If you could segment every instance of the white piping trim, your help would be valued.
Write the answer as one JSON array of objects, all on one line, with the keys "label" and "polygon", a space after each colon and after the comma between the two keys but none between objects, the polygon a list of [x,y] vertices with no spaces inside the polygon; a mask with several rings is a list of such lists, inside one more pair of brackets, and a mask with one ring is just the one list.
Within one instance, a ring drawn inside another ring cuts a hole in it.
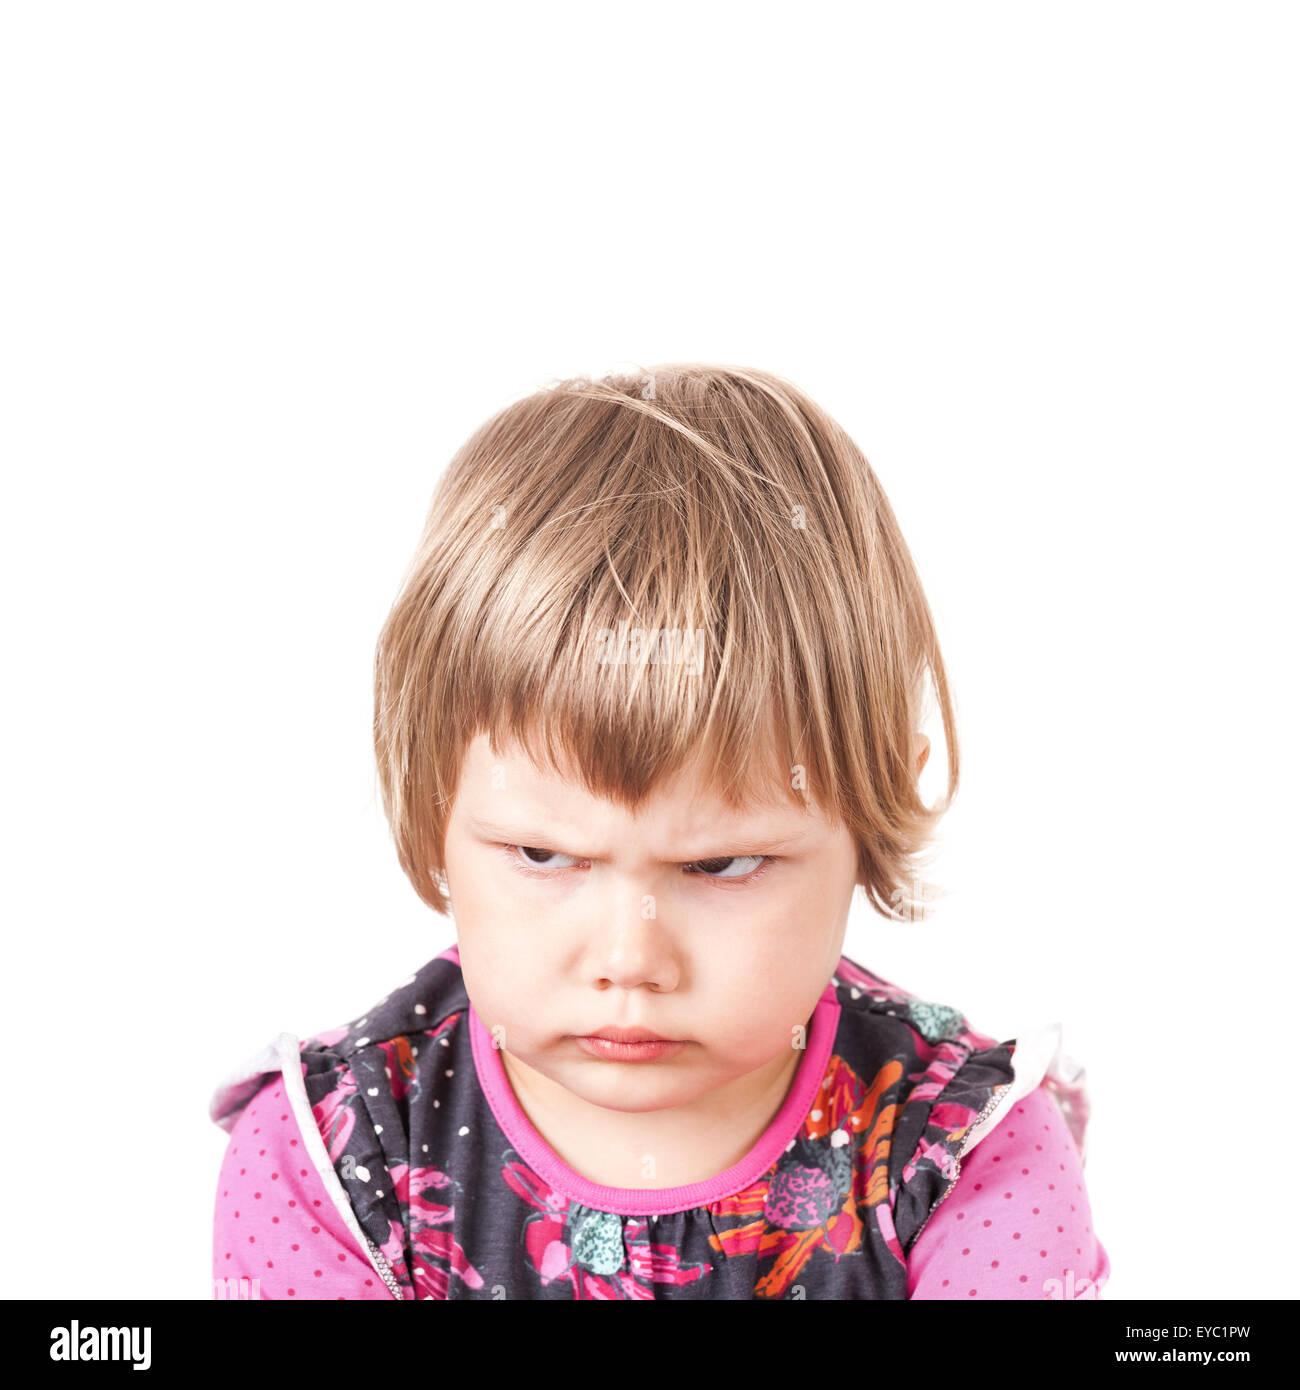
[{"label": "white piping trim", "polygon": [[394,1277],[390,1267],[380,1268],[373,1245],[361,1227],[345,1190],[336,1172],[316,1123],[306,1091],[299,1040],[293,1033],[283,1032],[277,1038],[274,1044],[285,1083],[286,1092],[312,1164],[340,1215],[377,1273],[391,1292],[390,1282]]},{"label": "white piping trim", "polygon": [[277,1042],[273,1040],[264,1045],[257,1053],[227,1074],[210,1093],[209,1116],[226,1134],[232,1131],[242,1111],[263,1083],[265,1074],[280,1071],[280,1063]]}]

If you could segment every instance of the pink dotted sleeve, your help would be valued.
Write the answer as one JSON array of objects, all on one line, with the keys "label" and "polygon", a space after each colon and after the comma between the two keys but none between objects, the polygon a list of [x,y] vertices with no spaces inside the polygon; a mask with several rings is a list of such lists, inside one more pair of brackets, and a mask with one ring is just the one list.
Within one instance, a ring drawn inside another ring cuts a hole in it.
[{"label": "pink dotted sleeve", "polygon": [[339,1214],[307,1156],[299,1129],[285,1096],[282,1076],[270,1077],[237,1119],[220,1169],[215,1207],[213,1259],[214,1298],[309,1299],[391,1299],[391,1295]]},{"label": "pink dotted sleeve", "polygon": [[1041,1086],[1013,1105],[1010,1112],[963,1161],[957,1184],[924,1225],[908,1256],[908,1297],[916,1299],[1097,1299],[1111,1273],[1107,1253],[1095,1234],[1079,1156],[1067,1126],[1052,1096]]}]

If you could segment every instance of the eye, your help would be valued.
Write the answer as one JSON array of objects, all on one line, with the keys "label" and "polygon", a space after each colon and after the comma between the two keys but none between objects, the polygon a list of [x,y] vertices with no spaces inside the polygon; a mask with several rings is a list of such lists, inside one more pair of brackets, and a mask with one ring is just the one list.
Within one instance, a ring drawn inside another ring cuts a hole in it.
[{"label": "eye", "polygon": [[[571,866],[546,862],[549,858],[574,859],[573,856],[564,855],[558,852],[527,846],[504,846],[513,863],[525,873],[530,871],[523,866],[525,862],[540,868],[562,868]],[[517,849],[525,858],[524,862],[514,853]]]},{"label": "eye", "polygon": [[[694,861],[699,870],[693,870],[691,866],[687,866],[688,872],[699,871],[703,877],[718,880],[739,879],[754,876],[762,870],[757,866],[765,867],[770,861],[770,856],[752,855],[750,856],[731,856],[706,860]],[[739,872],[728,874],[710,872],[714,868],[722,868],[747,864],[752,867],[741,867]]]}]

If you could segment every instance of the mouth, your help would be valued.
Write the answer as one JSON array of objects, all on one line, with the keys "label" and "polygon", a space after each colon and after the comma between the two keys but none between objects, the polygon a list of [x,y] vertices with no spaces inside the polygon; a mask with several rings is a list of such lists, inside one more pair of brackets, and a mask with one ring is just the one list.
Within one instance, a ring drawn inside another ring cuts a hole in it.
[{"label": "mouth", "polygon": [[588,1035],[578,1035],[582,1037],[605,1040],[616,1043],[634,1044],[643,1043],[670,1043],[682,1041],[663,1037],[643,1028],[623,1028],[608,1026],[600,1029]]},{"label": "mouth", "polygon": [[590,1056],[602,1060],[616,1062],[649,1062],[659,1060],[676,1053],[687,1045],[684,1040],[663,1039],[644,1029],[630,1030],[604,1029],[600,1034],[576,1036],[577,1045]]}]

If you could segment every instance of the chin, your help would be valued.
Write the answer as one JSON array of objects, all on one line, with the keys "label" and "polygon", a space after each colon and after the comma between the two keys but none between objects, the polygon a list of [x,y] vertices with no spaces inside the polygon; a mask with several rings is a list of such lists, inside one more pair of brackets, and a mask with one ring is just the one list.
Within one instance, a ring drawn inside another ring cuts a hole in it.
[{"label": "chin", "polygon": [[605,1109],[626,1113],[651,1112],[682,1104],[694,1098],[696,1091],[687,1091],[681,1079],[645,1074],[650,1068],[630,1067],[617,1070],[632,1072],[632,1076],[616,1076],[612,1067],[608,1079],[593,1078],[589,1075],[570,1084],[562,1082],[566,1089],[589,1103]]}]

